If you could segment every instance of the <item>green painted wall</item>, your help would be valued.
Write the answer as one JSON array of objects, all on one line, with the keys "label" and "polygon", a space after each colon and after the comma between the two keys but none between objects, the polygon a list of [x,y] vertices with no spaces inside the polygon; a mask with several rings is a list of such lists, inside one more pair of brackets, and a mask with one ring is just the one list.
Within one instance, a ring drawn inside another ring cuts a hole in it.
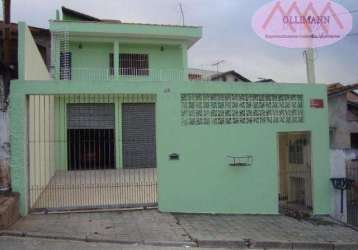
[{"label": "green painted wall", "polygon": [[[27,191],[26,165],[26,106],[25,97],[29,94],[142,94],[156,94],[156,114],[157,158],[159,178],[159,209],[163,211],[178,212],[276,214],[278,210],[278,149],[277,133],[288,131],[307,131],[311,132],[313,193],[314,214],[328,214],[330,210],[331,187],[328,142],[328,119],[326,89],[326,85],[282,84],[253,84],[189,82],[179,82],[148,84],[148,82],[84,81],[61,82],[57,81],[13,81],[11,86],[11,155],[12,189],[21,193],[20,204],[22,214],[27,214],[26,197]],[[181,122],[180,93],[199,93],[300,94],[304,95],[304,123],[280,124],[221,125],[183,126]],[[254,164],[248,167],[238,168],[229,167],[227,158],[229,154],[237,155],[250,154],[254,156]],[[322,98],[325,103],[325,109],[311,109],[309,103],[311,98]],[[180,154],[180,161],[169,161],[168,155],[174,152]]]},{"label": "green painted wall", "polygon": [[[177,89],[173,88],[170,93],[160,95],[157,103],[158,119],[157,123],[158,139],[159,193],[159,206],[161,211],[221,213],[273,214],[278,213],[278,144],[277,133],[285,131],[307,131],[311,132],[312,154],[314,214],[328,214],[330,210],[330,168],[328,158],[328,138],[327,109],[313,109],[309,107],[310,98],[323,98],[327,107],[326,92],[326,85],[269,85],[261,86],[250,84],[230,84],[223,86],[211,84],[207,86],[193,84]],[[264,94],[295,93],[304,95],[304,123],[288,124],[261,124],[181,126],[180,121],[180,93],[257,93]],[[227,155],[252,155],[254,159],[253,166],[236,168],[228,166]],[[175,152],[181,155],[180,161],[168,161],[168,155]]]},{"label": "green painted wall", "polygon": [[[113,50],[113,43],[90,43],[83,42],[79,43],[70,43],[70,51],[72,54],[72,79],[80,79],[84,77],[91,77],[91,74],[94,75],[100,74],[98,76],[99,78],[102,74],[109,75],[109,55]],[[82,48],[78,48],[81,43]]]},{"label": "green painted wall", "polygon": [[[101,80],[109,78],[109,54],[113,53],[114,43],[82,42],[71,42],[70,46],[70,50],[72,54],[72,79],[77,80],[96,79]],[[142,79],[158,79],[158,77],[165,77],[165,75],[170,75],[172,72],[177,73],[183,72],[186,67],[186,59],[183,55],[183,50],[181,46],[177,45],[163,45],[164,50],[162,52],[161,49],[162,45],[131,44],[123,44],[119,43],[119,53],[148,54],[150,74],[149,76],[143,76]],[[120,64],[119,67],[123,67]]]}]

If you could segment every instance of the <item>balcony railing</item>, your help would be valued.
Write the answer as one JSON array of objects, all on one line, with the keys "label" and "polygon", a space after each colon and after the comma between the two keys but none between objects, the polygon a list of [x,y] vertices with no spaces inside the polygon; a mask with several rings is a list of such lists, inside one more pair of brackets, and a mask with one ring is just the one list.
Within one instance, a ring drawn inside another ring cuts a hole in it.
[{"label": "balcony railing", "polygon": [[71,68],[51,69],[51,74],[53,79],[60,80],[72,80],[95,81],[122,80],[123,81],[158,81],[162,82],[173,81],[212,81],[211,76],[204,76],[196,74],[190,74],[188,70],[172,69],[144,69],[122,68],[119,69],[117,74],[113,74],[115,73],[113,68]]},{"label": "balcony railing", "polygon": [[132,81],[169,81],[184,80],[188,80],[188,70],[170,69],[144,69],[122,68],[118,70],[118,74],[114,74],[114,69],[110,68],[63,68],[60,70],[51,69],[53,79],[60,80],[78,80],[97,81],[115,80]]}]

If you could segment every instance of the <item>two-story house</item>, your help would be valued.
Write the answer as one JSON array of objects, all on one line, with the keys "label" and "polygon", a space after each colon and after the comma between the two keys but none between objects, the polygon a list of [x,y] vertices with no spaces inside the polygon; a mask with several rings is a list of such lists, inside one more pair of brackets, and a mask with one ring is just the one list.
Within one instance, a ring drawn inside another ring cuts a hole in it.
[{"label": "two-story house", "polygon": [[[343,221],[354,225],[358,225],[358,95],[356,91],[358,88],[358,84],[346,85],[335,83],[328,85],[329,122],[330,128],[330,147],[332,151],[332,169],[335,174],[347,177],[355,181],[353,184],[351,189],[346,192],[346,213],[346,218],[343,218]],[[341,161],[337,160],[342,157]]]},{"label": "two-story house", "polygon": [[20,205],[22,214],[38,210],[56,210],[158,206],[161,212],[278,214],[280,205],[292,205],[308,209],[314,214],[328,214],[330,209],[330,189],[328,155],[328,120],[326,89],[325,85],[270,83],[266,84],[208,81],[188,79],[187,52],[202,36],[202,27],[129,23],[99,19],[66,9],[61,20],[50,20],[52,43],[51,72],[47,71],[25,23],[20,23],[19,52],[19,79],[12,82],[11,97],[11,159],[12,189],[20,193]]}]

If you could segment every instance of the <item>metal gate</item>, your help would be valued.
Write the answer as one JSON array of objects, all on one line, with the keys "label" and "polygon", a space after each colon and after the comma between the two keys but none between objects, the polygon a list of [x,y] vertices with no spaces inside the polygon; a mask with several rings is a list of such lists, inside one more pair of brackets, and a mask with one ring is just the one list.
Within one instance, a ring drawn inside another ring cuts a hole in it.
[{"label": "metal gate", "polygon": [[346,173],[347,177],[354,180],[354,183],[351,189],[347,191],[347,223],[356,226],[358,226],[358,161],[356,160],[350,160],[352,161],[347,161]]},{"label": "metal gate", "polygon": [[308,133],[280,133],[278,139],[279,137],[279,203],[281,211],[288,214],[292,212],[295,213],[299,212],[306,213],[310,213],[312,206],[312,191],[311,168],[310,138]]},{"label": "metal gate", "polygon": [[114,104],[97,104],[68,104],[67,111],[68,127],[67,131],[68,151],[68,170],[85,170],[108,169],[115,169],[115,164],[114,143],[115,115]]},{"label": "metal gate", "polygon": [[123,104],[122,108],[123,112],[123,164],[124,168],[156,168],[156,160],[155,127],[155,121],[154,104],[140,104]]},{"label": "metal gate", "polygon": [[[35,95],[37,96],[29,96],[28,115],[29,203],[30,211],[43,210],[73,210],[156,206],[157,200],[157,179],[155,161],[154,104],[122,104],[130,102],[139,103],[154,99],[152,97],[143,95],[92,95],[46,96]],[[140,146],[137,151],[127,146],[128,142],[128,138],[136,139],[135,135],[139,135],[144,146]],[[139,112],[145,116],[139,116],[134,123],[132,113],[127,111],[127,107],[141,107],[149,112]],[[125,152],[126,160],[121,155]],[[145,137],[147,131],[151,136]],[[151,145],[147,139],[151,137]],[[124,150],[126,146],[132,150]],[[122,163],[126,163],[125,168]]]}]

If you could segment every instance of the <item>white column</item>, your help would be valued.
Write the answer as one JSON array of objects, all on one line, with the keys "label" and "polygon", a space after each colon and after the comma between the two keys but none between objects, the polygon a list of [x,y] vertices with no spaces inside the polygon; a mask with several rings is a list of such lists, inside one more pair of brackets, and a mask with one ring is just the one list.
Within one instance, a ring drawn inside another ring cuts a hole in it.
[{"label": "white column", "polygon": [[119,62],[119,43],[118,41],[114,41],[113,48],[113,61],[114,73],[114,77],[115,79],[118,78],[119,74],[119,65],[120,67]]}]

